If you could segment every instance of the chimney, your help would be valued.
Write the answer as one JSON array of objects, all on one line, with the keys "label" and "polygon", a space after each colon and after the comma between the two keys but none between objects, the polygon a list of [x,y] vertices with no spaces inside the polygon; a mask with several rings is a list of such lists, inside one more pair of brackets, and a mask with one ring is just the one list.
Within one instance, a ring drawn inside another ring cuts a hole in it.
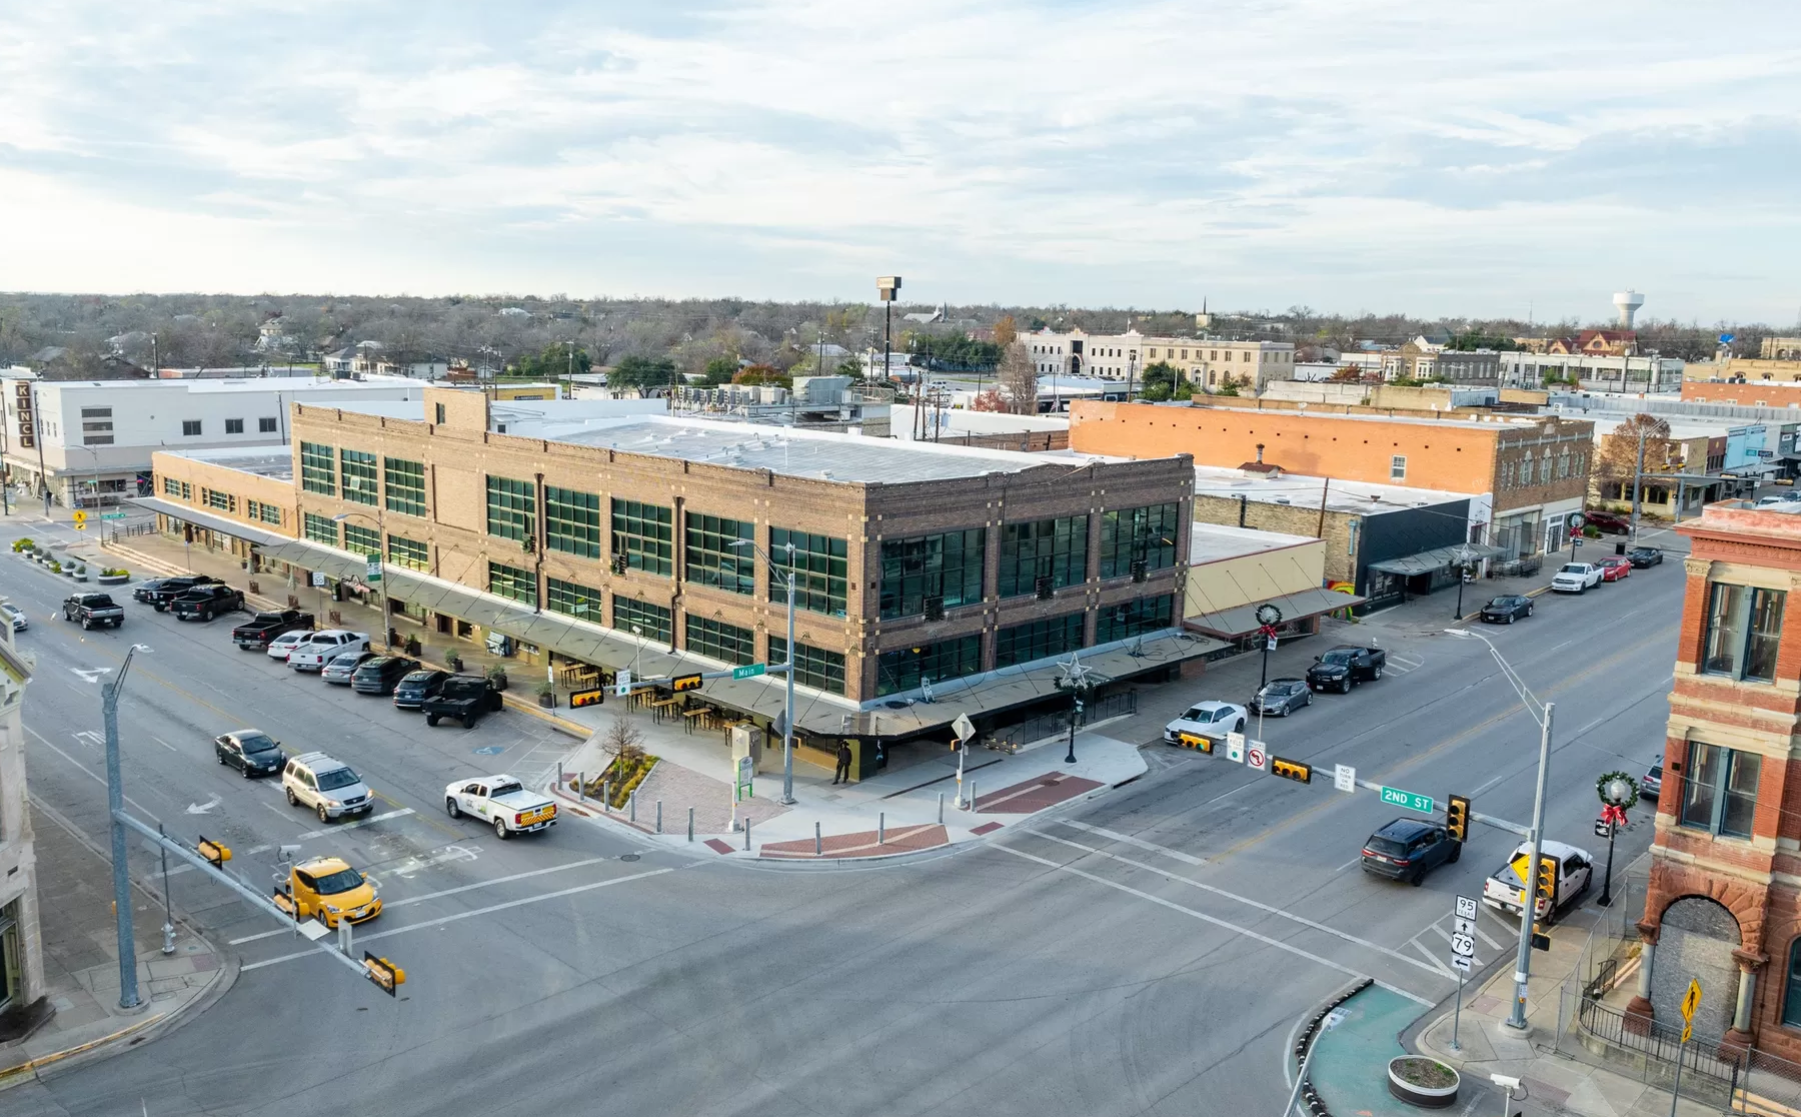
[{"label": "chimney", "polygon": [[1260,465],[1263,461],[1264,444],[1260,443],[1255,446],[1256,452],[1256,462]]}]

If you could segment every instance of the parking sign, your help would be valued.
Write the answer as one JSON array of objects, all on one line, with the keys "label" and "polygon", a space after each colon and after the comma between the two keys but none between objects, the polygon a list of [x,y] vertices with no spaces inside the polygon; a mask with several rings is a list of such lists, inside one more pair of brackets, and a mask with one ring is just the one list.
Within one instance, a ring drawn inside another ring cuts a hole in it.
[{"label": "parking sign", "polygon": [[1230,732],[1226,738],[1226,754],[1228,759],[1234,762],[1243,763],[1245,759],[1245,749],[1246,739],[1242,733]]}]

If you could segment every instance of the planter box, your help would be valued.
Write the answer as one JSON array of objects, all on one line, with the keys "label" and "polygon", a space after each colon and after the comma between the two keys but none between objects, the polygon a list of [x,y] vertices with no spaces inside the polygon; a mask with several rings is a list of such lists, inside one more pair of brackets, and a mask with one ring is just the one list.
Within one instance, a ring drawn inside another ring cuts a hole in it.
[{"label": "planter box", "polygon": [[[1391,1094],[1401,1100],[1417,1107],[1437,1109],[1447,1108],[1455,1104],[1460,1086],[1460,1076],[1454,1069],[1434,1060],[1417,1056],[1405,1056],[1390,1060],[1388,1067],[1388,1087]],[[1397,1065],[1424,1064],[1437,1067],[1449,1075],[1449,1085],[1429,1086],[1417,1085],[1407,1081],[1397,1071]]]},{"label": "planter box", "polygon": [[113,586],[127,584],[130,580],[130,575],[102,575],[96,579],[99,584],[105,586]]}]

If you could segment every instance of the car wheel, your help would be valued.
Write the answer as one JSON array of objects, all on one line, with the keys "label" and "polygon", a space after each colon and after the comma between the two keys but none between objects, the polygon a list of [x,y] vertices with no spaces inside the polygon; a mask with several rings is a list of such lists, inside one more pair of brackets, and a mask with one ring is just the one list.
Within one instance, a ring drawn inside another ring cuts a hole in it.
[{"label": "car wheel", "polygon": [[460,818],[462,813],[454,798],[447,797],[446,802],[446,809],[447,813],[452,819],[456,819]]},{"label": "car wheel", "polygon": [[1516,619],[1515,615],[1510,613],[1507,617],[1505,623],[1511,625],[1514,621]]},{"label": "car wheel", "polygon": [[1234,732],[1242,733],[1245,728],[1245,719],[1239,718],[1235,725]]},{"label": "car wheel", "polygon": [[198,618],[204,622],[209,622],[213,617],[211,610],[203,610]]},{"label": "car wheel", "polygon": [[216,753],[216,757],[219,764],[223,766],[227,763],[225,756],[221,753]]},{"label": "car wheel", "polygon": [[88,631],[92,629],[92,623],[91,618],[84,617],[81,621],[81,627],[84,631]]},{"label": "car wheel", "polygon": [[1535,606],[1529,605],[1526,615],[1529,619],[1533,614]]},{"label": "car wheel", "polygon": [[1351,692],[1352,684],[1348,677],[1340,683],[1340,692],[1347,694]]},{"label": "car wheel", "polygon": [[1373,670],[1372,681],[1381,679],[1383,670],[1381,665],[1377,665]]},{"label": "car wheel", "polygon": [[465,715],[462,719],[462,724],[465,729],[472,729],[475,724],[475,719],[473,715]]},{"label": "car wheel", "polygon": [[248,780],[254,778],[254,772],[246,765],[241,770],[242,777]]},{"label": "car wheel", "polygon": [[318,818],[322,824],[330,822],[329,815],[325,806],[321,803],[316,808],[316,813]]},{"label": "car wheel", "polygon": [[439,719],[439,715],[434,713],[425,715],[428,726],[437,726]]},{"label": "car wheel", "polygon": [[291,807],[296,807],[300,805],[299,801],[292,788],[284,788],[284,792],[288,803]]},{"label": "car wheel", "polygon": [[1415,887],[1420,887],[1423,883],[1425,874],[1425,870],[1422,865],[1414,870],[1409,879],[1409,884]]},{"label": "car wheel", "polygon": [[1460,859],[1462,848],[1462,843],[1456,843],[1447,859],[1448,864],[1456,864]]},{"label": "car wheel", "polygon": [[494,822],[494,829],[498,839],[504,841],[510,839],[511,833],[503,820],[497,818]]}]

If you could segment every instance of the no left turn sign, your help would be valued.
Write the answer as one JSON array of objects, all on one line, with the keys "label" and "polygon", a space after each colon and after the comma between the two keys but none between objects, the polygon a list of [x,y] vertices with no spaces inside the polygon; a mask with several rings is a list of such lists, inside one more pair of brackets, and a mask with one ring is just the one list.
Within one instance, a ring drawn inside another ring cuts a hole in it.
[{"label": "no left turn sign", "polygon": [[1261,747],[1253,746],[1246,749],[1246,764],[1252,769],[1262,771],[1267,769],[1267,755]]}]

